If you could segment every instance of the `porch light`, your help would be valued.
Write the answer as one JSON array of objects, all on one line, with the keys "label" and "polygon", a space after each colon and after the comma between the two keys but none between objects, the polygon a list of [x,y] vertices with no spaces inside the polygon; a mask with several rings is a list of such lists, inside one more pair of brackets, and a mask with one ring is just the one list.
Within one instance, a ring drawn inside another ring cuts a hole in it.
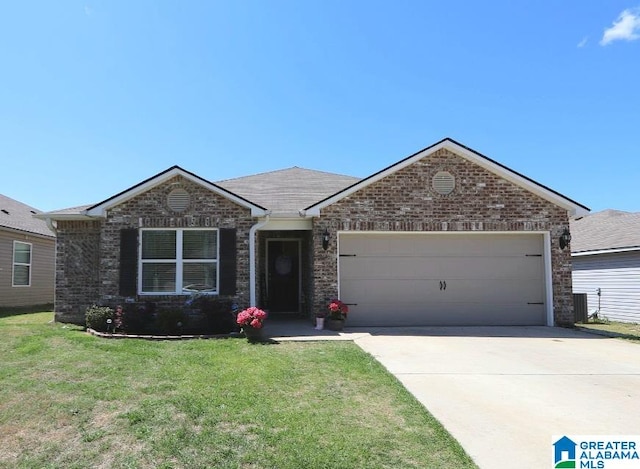
[{"label": "porch light", "polygon": [[322,235],[322,248],[327,251],[329,244],[330,235],[326,227]]},{"label": "porch light", "polygon": [[561,249],[565,249],[569,244],[571,240],[571,236],[569,231],[566,227],[565,229],[559,238],[559,245]]}]

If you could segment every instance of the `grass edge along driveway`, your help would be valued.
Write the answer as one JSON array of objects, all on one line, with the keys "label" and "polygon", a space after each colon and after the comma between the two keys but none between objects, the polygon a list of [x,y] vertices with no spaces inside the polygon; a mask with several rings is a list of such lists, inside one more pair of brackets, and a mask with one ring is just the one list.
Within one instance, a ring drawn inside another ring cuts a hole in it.
[{"label": "grass edge along driveway", "polygon": [[176,341],[109,340],[91,336],[74,326],[51,323],[52,313],[0,316],[0,353],[4,359],[0,371],[0,467],[37,468],[313,468],[471,468],[476,467],[457,442],[378,362],[351,342],[290,342],[268,345],[253,345],[242,339]]}]

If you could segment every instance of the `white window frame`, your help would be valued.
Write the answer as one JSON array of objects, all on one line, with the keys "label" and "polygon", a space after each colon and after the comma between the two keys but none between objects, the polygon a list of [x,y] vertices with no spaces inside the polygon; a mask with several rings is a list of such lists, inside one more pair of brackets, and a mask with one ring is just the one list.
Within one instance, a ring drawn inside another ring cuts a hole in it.
[{"label": "white window frame", "polygon": [[[31,287],[32,274],[33,254],[33,244],[21,241],[13,240],[12,267],[12,287]],[[28,284],[24,285],[20,284],[15,284],[15,266],[27,266],[29,274],[28,277]],[[25,245],[29,246],[29,263],[16,262],[16,247],[18,244]]]},{"label": "white window frame", "polygon": [[[138,283],[137,287],[138,295],[143,296],[169,296],[190,295],[195,292],[184,291],[182,287],[183,279],[183,265],[186,263],[194,263],[203,262],[215,264],[216,268],[216,290],[199,292],[200,294],[209,295],[218,295],[220,278],[219,264],[220,250],[220,233],[218,228],[169,228],[141,228],[139,231],[138,256]],[[142,254],[143,244],[142,233],[146,231],[175,231],[176,235],[176,254],[175,259],[158,259],[142,260]],[[157,263],[172,263],[176,262],[176,268],[175,291],[170,292],[166,291],[151,292],[147,291],[143,292],[142,287],[143,282],[142,273],[144,264]],[[183,259],[183,233],[186,231],[214,231],[217,233],[216,246],[216,256],[215,260],[209,259]]]}]

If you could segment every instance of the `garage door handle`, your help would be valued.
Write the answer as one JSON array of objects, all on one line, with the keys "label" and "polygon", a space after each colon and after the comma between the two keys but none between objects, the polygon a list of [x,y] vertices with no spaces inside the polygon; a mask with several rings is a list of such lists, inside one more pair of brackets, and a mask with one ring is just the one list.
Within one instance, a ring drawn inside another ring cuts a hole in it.
[{"label": "garage door handle", "polygon": [[440,289],[442,292],[443,286],[443,282],[442,281],[438,282],[440,283]]},{"label": "garage door handle", "polygon": [[545,303],[541,302],[529,302],[526,304],[531,305],[542,305]]},{"label": "garage door handle", "polygon": [[441,290],[446,290],[447,286],[446,281],[442,281],[438,282],[440,283],[440,290],[443,291]]},{"label": "garage door handle", "polygon": [[447,284],[446,281],[443,282],[444,286],[444,290],[448,289],[447,288]]}]

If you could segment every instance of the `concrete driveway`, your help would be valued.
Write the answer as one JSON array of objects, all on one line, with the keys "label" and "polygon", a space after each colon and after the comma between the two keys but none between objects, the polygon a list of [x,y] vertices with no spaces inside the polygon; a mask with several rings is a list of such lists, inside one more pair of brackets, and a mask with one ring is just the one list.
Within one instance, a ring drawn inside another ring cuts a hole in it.
[{"label": "concrete driveway", "polygon": [[466,327],[461,328],[411,328],[365,329],[369,334],[354,334],[356,343],[379,360],[446,428],[460,443],[480,467],[490,469],[513,468],[552,468],[552,435],[640,435],[640,344],[632,343],[567,329],[543,327]]}]

